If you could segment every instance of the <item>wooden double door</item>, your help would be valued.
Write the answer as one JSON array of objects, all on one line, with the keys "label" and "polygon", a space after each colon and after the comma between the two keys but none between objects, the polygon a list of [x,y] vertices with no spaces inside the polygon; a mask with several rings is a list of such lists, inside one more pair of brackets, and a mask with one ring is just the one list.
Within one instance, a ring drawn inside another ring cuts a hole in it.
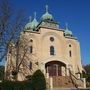
[{"label": "wooden double door", "polygon": [[66,67],[65,66],[65,64],[61,62],[57,61],[52,61],[47,63],[46,63],[45,67],[46,69],[46,73],[50,74],[48,75],[51,76],[62,76],[62,66]]}]

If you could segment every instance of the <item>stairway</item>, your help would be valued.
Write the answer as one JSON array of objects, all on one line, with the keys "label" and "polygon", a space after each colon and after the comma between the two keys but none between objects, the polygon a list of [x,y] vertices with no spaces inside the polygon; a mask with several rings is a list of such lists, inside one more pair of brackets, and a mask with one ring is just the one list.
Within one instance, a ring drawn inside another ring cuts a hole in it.
[{"label": "stairway", "polygon": [[76,90],[76,88],[54,88],[51,90]]},{"label": "stairway", "polygon": [[68,77],[70,76],[60,76],[56,77],[53,77],[53,87],[54,87],[58,88],[56,87],[64,88],[62,87],[66,88],[64,87],[68,88],[72,88],[71,87],[73,88],[74,86],[70,78]]},{"label": "stairway", "polygon": [[[50,78],[47,79],[47,90],[75,90],[79,88],[84,88],[83,85],[84,82],[82,80],[78,79],[74,76],[75,77],[65,76],[55,76],[51,77],[52,81],[51,79],[52,82],[50,82]],[[51,89],[52,86],[53,89]]]}]

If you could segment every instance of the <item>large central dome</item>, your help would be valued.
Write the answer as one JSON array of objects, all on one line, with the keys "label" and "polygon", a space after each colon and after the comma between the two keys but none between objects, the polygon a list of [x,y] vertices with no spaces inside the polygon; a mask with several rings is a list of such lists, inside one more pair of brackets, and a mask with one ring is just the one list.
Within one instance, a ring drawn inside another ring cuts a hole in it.
[{"label": "large central dome", "polygon": [[53,20],[53,17],[50,13],[49,15],[48,9],[48,5],[46,5],[46,13],[42,15],[41,20]]}]

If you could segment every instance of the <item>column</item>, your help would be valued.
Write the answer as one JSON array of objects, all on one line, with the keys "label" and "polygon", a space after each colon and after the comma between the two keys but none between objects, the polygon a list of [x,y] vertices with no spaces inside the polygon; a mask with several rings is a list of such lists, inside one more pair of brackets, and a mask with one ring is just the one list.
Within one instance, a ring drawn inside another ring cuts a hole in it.
[{"label": "column", "polygon": [[49,78],[48,66],[46,68],[46,77]]},{"label": "column", "polygon": [[80,73],[77,74],[79,79],[80,79]]},{"label": "column", "polygon": [[66,72],[65,71],[65,67],[63,66],[61,66],[61,70],[62,76],[65,76]]},{"label": "column", "polygon": [[56,76],[58,76],[58,65],[56,65]]},{"label": "column", "polygon": [[50,77],[50,90],[53,90],[53,79],[54,78]]},{"label": "column", "polygon": [[83,86],[85,89],[86,87],[86,78],[83,78],[84,85]]},{"label": "column", "polygon": [[70,69],[68,65],[66,65],[66,75],[69,76],[70,74],[69,73],[69,69]]}]

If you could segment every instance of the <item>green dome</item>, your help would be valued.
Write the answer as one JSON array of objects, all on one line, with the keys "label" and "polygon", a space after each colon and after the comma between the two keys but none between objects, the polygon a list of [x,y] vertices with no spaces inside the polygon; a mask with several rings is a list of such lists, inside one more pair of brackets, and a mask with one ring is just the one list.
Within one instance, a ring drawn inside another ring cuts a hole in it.
[{"label": "green dome", "polygon": [[31,23],[31,29],[35,29],[37,27],[38,23],[37,19],[36,18],[36,11],[34,14],[34,18],[32,22]]},{"label": "green dome", "polygon": [[72,31],[69,30],[67,26],[66,25],[65,36],[72,36]]},{"label": "green dome", "polygon": [[69,30],[65,30],[65,35],[72,35],[72,32]]},{"label": "green dome", "polygon": [[46,13],[42,15],[41,20],[53,20],[53,16],[50,14],[49,14],[48,10],[48,6],[46,4]]},{"label": "green dome", "polygon": [[27,22],[26,26],[25,24],[25,29],[30,29],[31,27],[31,16],[28,24]]},{"label": "green dome", "polygon": [[36,19],[37,18],[34,18],[30,25],[31,29],[35,29],[37,27],[38,23]]},{"label": "green dome", "polygon": [[36,19],[36,11],[34,14],[34,18],[32,22],[30,17],[30,19],[29,23],[26,24],[25,29],[35,29],[37,27],[38,23],[38,21]]}]

